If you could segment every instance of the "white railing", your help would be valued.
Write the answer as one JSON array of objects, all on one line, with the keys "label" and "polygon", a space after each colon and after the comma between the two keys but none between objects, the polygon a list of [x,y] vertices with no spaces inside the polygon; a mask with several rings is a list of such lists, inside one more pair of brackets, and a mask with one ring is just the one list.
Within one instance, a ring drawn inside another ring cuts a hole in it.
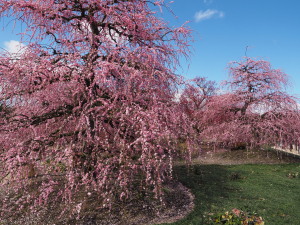
[{"label": "white railing", "polygon": [[275,145],[273,148],[277,150],[283,151],[288,153],[298,155],[300,156],[300,146],[296,145],[290,145],[289,147],[281,145]]}]

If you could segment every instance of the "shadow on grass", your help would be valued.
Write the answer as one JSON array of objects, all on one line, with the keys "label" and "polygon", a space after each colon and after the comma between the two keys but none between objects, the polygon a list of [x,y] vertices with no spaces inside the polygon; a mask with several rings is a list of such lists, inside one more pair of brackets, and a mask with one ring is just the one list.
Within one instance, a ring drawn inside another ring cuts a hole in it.
[{"label": "shadow on grass", "polygon": [[173,224],[209,224],[208,219],[208,214],[212,212],[213,213],[219,208],[218,206],[224,199],[229,198],[228,192],[235,191],[230,185],[228,181],[231,179],[237,179],[230,172],[226,170],[226,167],[219,165],[195,165],[188,168],[185,166],[178,166],[174,168],[175,172],[175,178],[179,180],[182,184],[192,190],[192,191],[195,196],[195,207],[193,212],[188,216],[184,219]]}]

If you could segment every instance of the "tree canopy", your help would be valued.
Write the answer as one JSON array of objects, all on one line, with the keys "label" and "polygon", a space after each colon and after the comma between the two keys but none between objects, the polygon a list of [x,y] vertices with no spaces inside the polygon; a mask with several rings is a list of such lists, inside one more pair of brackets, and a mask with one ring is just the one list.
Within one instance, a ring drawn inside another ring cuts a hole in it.
[{"label": "tree canopy", "polygon": [[[12,55],[6,52],[1,52],[0,61],[0,100],[5,106],[13,108],[13,112],[0,118],[1,158],[1,186],[10,185],[7,196],[11,190],[25,192],[15,203],[18,208],[29,203],[36,206],[47,204],[49,197],[56,193],[56,198],[71,202],[78,191],[95,191],[97,198],[102,199],[104,207],[109,206],[114,198],[127,198],[133,188],[152,190],[156,196],[160,196],[162,183],[171,177],[174,146],[177,139],[183,136],[190,140],[190,124],[176,103],[174,97],[180,77],[173,72],[180,55],[187,54],[190,31],[186,27],[171,28],[162,19],[158,18],[150,5],[159,6],[164,3],[158,1],[131,0],[0,0],[0,17],[12,17],[26,25],[26,31],[21,34],[22,41],[26,46],[20,55]],[[8,198],[2,202],[3,213],[11,209]],[[33,196],[30,188],[33,183],[39,184],[38,189]]]},{"label": "tree canopy", "polygon": [[[296,98],[288,94],[286,90],[288,83],[288,76],[279,69],[273,69],[268,61],[261,60],[257,60],[247,57],[242,62],[234,62],[229,65],[229,80],[224,82],[225,93],[215,94],[209,97],[205,105],[205,109],[195,109],[193,115],[197,115],[197,120],[200,127],[201,137],[207,140],[227,144],[244,143],[250,146],[275,145],[279,143],[286,145],[294,144],[299,145],[300,130],[299,127],[299,110]],[[195,90],[188,95],[197,99],[192,102],[202,101],[205,95],[200,90]],[[185,90],[192,90],[189,87]]]}]

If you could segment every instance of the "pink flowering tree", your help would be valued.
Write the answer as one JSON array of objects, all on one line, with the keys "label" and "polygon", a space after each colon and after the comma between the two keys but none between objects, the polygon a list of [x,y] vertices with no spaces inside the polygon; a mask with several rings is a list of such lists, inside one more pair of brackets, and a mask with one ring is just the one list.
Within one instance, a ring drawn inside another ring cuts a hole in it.
[{"label": "pink flowering tree", "polygon": [[207,129],[202,134],[213,140],[228,143],[232,143],[243,142],[253,146],[268,144],[274,145],[279,142],[290,143],[297,143],[300,136],[299,119],[299,110],[297,106],[296,98],[287,94],[285,90],[288,84],[287,75],[280,70],[272,68],[269,62],[261,60],[254,60],[250,58],[246,58],[241,62],[234,62],[229,65],[230,79],[224,83],[229,89],[228,93],[213,97],[207,106],[207,109],[203,116],[207,125]]},{"label": "pink flowering tree", "polygon": [[183,111],[189,119],[189,121],[193,121],[193,127],[197,133],[201,133],[204,129],[205,121],[203,121],[204,117],[204,111],[208,110],[207,106],[213,96],[215,96],[217,92],[217,87],[216,82],[208,80],[204,77],[198,77],[186,82],[179,100],[181,106]]},{"label": "pink flowering tree", "polygon": [[[20,55],[12,55],[7,52],[0,52],[0,96],[1,108],[11,108],[9,113],[1,111],[0,124],[1,153],[0,190],[7,190],[8,197],[11,190],[15,192],[22,191],[23,195],[15,200],[15,207],[22,207],[27,204],[36,206],[45,205],[53,194],[59,199],[72,202],[78,191],[97,192],[94,196],[103,202],[103,206],[107,206],[115,198],[123,199],[129,196],[133,188],[143,190],[152,190],[156,196],[160,196],[163,182],[171,177],[172,169],[172,158],[177,138],[191,133],[190,124],[174,98],[180,78],[173,72],[178,62],[179,56],[188,52],[187,48],[190,32],[186,27],[172,28],[156,16],[152,6],[162,6],[163,1],[125,0],[0,0],[0,16],[13,18],[26,25],[26,31],[20,34],[22,42],[25,46]],[[12,209],[10,200],[7,196],[2,202],[2,214]],[[38,184],[34,195],[30,188],[33,184]]]}]

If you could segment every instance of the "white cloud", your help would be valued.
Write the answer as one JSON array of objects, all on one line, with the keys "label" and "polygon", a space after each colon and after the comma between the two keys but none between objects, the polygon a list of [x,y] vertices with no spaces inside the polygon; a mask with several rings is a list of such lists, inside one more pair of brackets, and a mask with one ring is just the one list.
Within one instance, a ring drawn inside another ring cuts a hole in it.
[{"label": "white cloud", "polygon": [[18,41],[12,40],[11,40],[7,42],[4,42],[5,50],[12,54],[22,54],[23,51],[24,53],[25,46],[24,44]]},{"label": "white cloud", "polygon": [[176,90],[178,91],[176,92],[174,97],[175,97],[174,101],[175,99],[175,102],[179,102],[181,97],[183,93],[183,89],[178,89],[180,90]]},{"label": "white cloud", "polygon": [[217,89],[216,92],[217,95],[229,94],[230,92],[228,90],[222,89]]},{"label": "white cloud", "polygon": [[196,12],[196,13],[194,17],[196,22],[198,22],[209,19],[214,17],[219,18],[223,18],[225,14],[224,13],[224,12],[216,10],[208,9],[204,11],[201,11],[203,10]]},{"label": "white cloud", "polygon": [[210,4],[214,1],[212,0],[204,0],[202,1],[206,4]]}]

